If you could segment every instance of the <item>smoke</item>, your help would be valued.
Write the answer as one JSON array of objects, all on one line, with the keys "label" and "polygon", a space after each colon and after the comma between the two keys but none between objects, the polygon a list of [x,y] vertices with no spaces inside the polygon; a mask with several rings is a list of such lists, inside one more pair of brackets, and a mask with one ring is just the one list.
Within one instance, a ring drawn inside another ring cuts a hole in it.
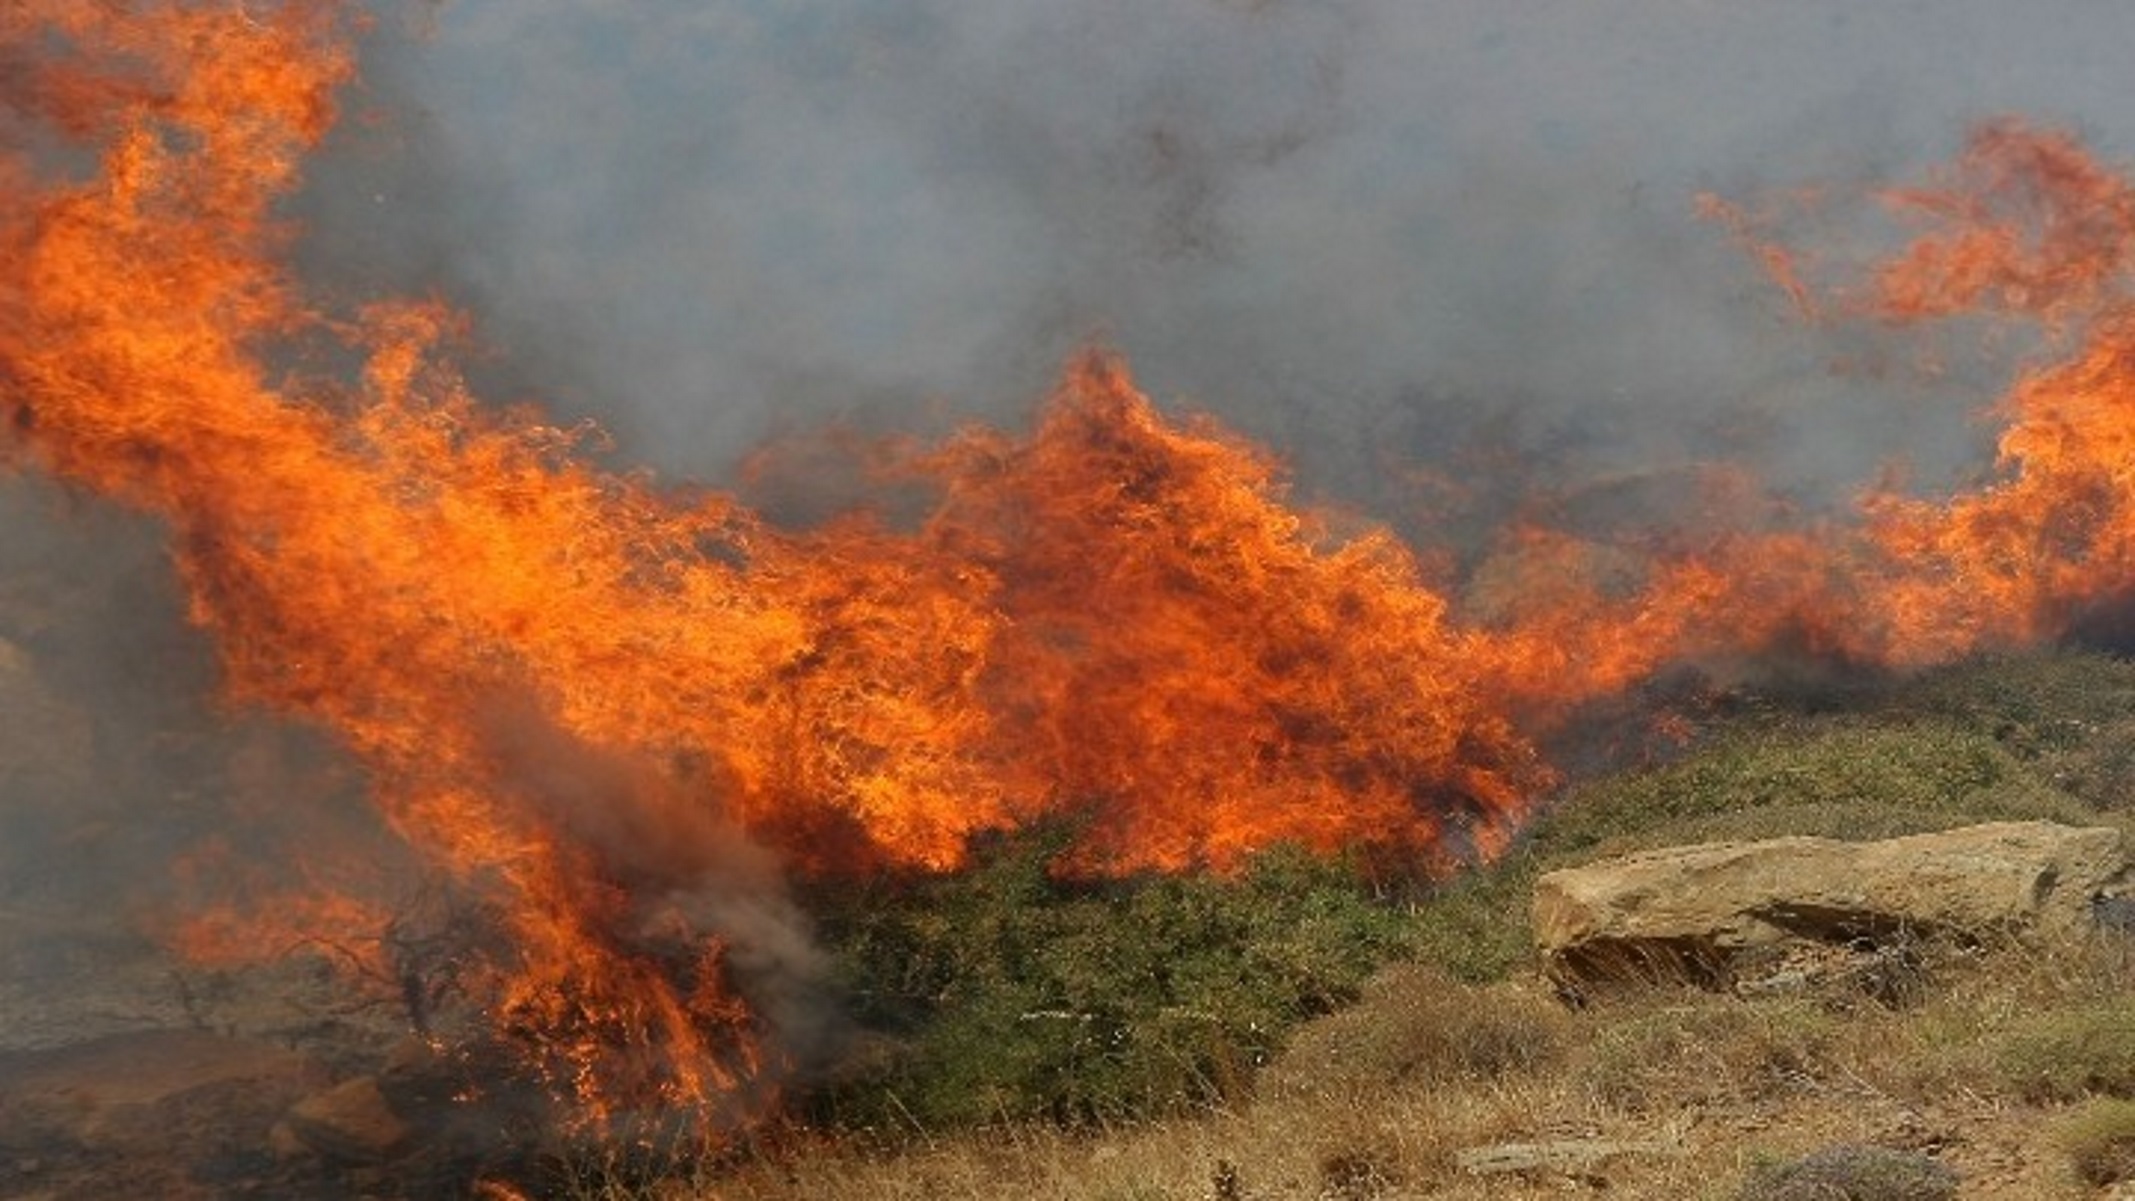
[{"label": "smoke", "polygon": [[316,730],[216,703],[215,651],[187,625],[161,527],[30,475],[0,477],[0,1050],[71,1043],[111,1033],[198,1021],[157,943],[178,917],[201,907],[255,901],[297,884],[309,849],[324,846],[366,865],[383,885],[405,878],[408,858],[371,814],[361,773]]},{"label": "smoke", "polygon": [[366,71],[376,121],[354,123],[308,197],[319,263],[361,262],[370,282],[439,288],[479,313],[500,387],[610,427],[625,458],[676,476],[717,478],[763,438],[836,423],[914,430],[972,417],[1018,421],[1073,346],[1095,335],[1120,346],[1158,396],[1215,412],[1291,457],[1310,490],[1399,523],[1423,518],[1407,475],[1489,442],[1556,480],[1661,471],[1716,457],[1752,461],[1776,490],[1817,505],[1903,453],[1932,487],[1976,466],[1981,439],[1967,419],[1999,380],[1916,376],[1909,348],[1801,326],[1726,237],[1693,217],[1693,197],[1823,184],[1854,189],[1902,178],[1951,152],[1972,120],[2007,110],[2083,126],[2113,155],[2116,67],[2099,49],[2135,25],[2135,13],[2083,1],[2018,12],[1989,1],[1863,9],[1837,0],[1745,9],[1636,0],[1540,4],[1086,0],[970,6],[933,1],[598,5],[460,0],[437,9],[421,37],[381,34]]},{"label": "smoke", "polygon": [[559,728],[524,698],[498,697],[484,713],[482,736],[501,782],[515,793],[511,801],[592,854],[601,877],[629,898],[631,908],[617,937],[641,947],[694,946],[710,936],[724,940],[735,984],[797,1069],[824,1050],[832,1024],[827,959],[814,943],[809,922],[789,895],[781,864],[720,811],[715,782],[685,778],[643,759],[594,746]]}]

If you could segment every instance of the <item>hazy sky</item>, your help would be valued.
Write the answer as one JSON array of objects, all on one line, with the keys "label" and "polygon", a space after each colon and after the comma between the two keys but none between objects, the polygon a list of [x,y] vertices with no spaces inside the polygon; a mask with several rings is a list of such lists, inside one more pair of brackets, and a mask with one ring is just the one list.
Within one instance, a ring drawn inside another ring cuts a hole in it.
[{"label": "hazy sky", "polygon": [[1905,178],[1950,155],[1975,120],[2007,112],[2084,131],[2108,157],[2127,153],[2135,127],[2123,52],[2135,44],[2135,7],[2109,0],[1723,3],[1692,0],[734,0],[447,0],[410,39],[386,21],[339,153],[319,169],[307,206],[321,250],[363,286],[436,287],[481,315],[501,383],[612,426],[628,459],[712,479],[762,436],[840,418],[903,428],[978,413],[1021,422],[1071,348],[1094,334],[1123,349],[1160,400],[1217,411],[1297,459],[1307,486],[1381,505],[1388,464],[1430,458],[1480,425],[1586,470],[1622,470],[1724,454],[1757,457],[1781,487],[1851,484],[1900,448],[1946,463],[1977,447],[1980,388],[1831,375],[1846,336],[1802,328],[1720,230],[1695,218],[1692,197],[1707,188],[1741,200],[1813,182],[1856,188]]}]

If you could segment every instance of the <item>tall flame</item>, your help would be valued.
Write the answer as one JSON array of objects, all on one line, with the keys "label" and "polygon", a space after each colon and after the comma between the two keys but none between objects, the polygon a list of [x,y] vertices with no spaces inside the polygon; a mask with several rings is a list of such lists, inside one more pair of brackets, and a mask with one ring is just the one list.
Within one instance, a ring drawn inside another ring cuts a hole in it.
[{"label": "tall flame", "polygon": [[[731,946],[704,900],[761,845],[814,872],[880,865],[954,869],[974,834],[1069,812],[1083,821],[1063,869],[1087,874],[1232,867],[1273,843],[1464,853],[1497,848],[1552,777],[1531,741],[1554,720],[1688,655],[1753,652],[1783,639],[1820,652],[1903,666],[2056,635],[2098,598],[2124,595],[2135,567],[2129,410],[2135,320],[2120,289],[2135,234],[2135,199],[2069,140],[2003,125],[1984,132],[1952,181],[1899,199],[1939,224],[1880,277],[1880,311],[1913,318],[1986,303],[2081,330],[2081,354],[2029,378],[2007,399],[2000,476],[1946,504],[1873,494],[1851,528],[1728,535],[1697,547],[1648,548],[1631,587],[1602,588],[1575,541],[1538,529],[1516,533],[1517,600],[1489,624],[1465,619],[1404,548],[1382,531],[1344,539],[1289,505],[1273,463],[1212,424],[1168,422],[1102,352],[1075,361],[1028,436],[973,430],[934,448],[901,448],[885,470],[927,484],[930,507],[904,527],[857,515],[805,533],[775,530],[727,496],[669,491],[588,465],[581,435],[479,404],[449,363],[459,319],[436,304],[385,303],[351,317],[313,311],[285,264],[291,233],[276,216],[352,71],[352,14],[330,3],[218,5],[21,0],[0,13],[0,88],[13,124],[0,169],[0,398],[17,456],[168,521],[193,621],[214,636],[233,697],[318,722],[363,759],[391,828],[496,907],[509,940],[476,972],[487,1016],[587,1108],[647,1099],[723,1115],[762,1086],[761,1020],[735,994]],[[334,378],[337,340],[362,354],[356,379]]]},{"label": "tall flame", "polygon": [[[1498,836],[1542,777],[1529,748],[1490,704],[1484,646],[1455,628],[1400,549],[1381,535],[1331,549],[1283,504],[1266,462],[1213,431],[1169,429],[1108,357],[1078,363],[1028,440],[976,432],[906,465],[938,481],[939,508],[909,534],[858,518],[807,535],[773,532],[724,497],[671,495],[584,465],[574,435],[478,406],[438,353],[455,320],[433,305],[382,305],[341,326],[307,309],[280,262],[288,234],[273,218],[350,68],[345,15],[308,3],[253,12],[172,4],[121,11],[53,1],[15,9],[4,28],[12,53],[57,64],[20,101],[101,156],[80,179],[32,149],[9,160],[4,402],[23,455],[171,522],[192,619],[215,635],[234,696],[322,722],[366,761],[391,826],[505,907],[513,947],[491,965],[490,1010],[590,1105],[619,1090],[696,1104],[726,1097],[757,1069],[749,1019],[728,994],[717,933],[693,932],[686,897],[722,868],[738,829],[821,871],[875,862],[953,868],[972,833],[1071,807],[1096,814],[1073,865],[1087,872],[1230,865],[1271,842],[1431,844],[1455,821]],[[291,365],[323,334],[354,339],[368,359],[359,381],[341,386]]]}]

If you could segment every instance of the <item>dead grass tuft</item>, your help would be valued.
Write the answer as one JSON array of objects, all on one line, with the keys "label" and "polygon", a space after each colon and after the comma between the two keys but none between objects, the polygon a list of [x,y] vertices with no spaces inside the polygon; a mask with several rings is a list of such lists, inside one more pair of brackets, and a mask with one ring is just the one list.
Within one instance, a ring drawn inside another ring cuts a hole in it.
[{"label": "dead grass tuft", "polygon": [[1356,1004],[1306,1024],[1295,1033],[1286,1051],[1263,1073],[1262,1091],[1278,1095],[1317,1089],[1396,1085],[1405,1081],[1427,1086],[1494,1079],[1555,1067],[1565,1060],[1574,1029],[1570,1014],[1532,982],[1506,982],[1485,987],[1464,984],[1425,964],[1405,963],[1391,966],[1368,983]]},{"label": "dead grass tuft", "polygon": [[2070,1159],[2078,1177],[2090,1185],[2101,1186],[2135,1178],[2135,1100],[2123,1098],[2101,1098],[2090,1101],[2068,1115],[2057,1132],[2057,1140]]},{"label": "dead grass tuft", "polygon": [[1597,1018],[1589,1049],[1576,1071],[1585,1084],[1609,1104],[1635,1112],[1661,1112],[1688,1102],[1716,1103],[1777,1099],[1809,1089],[1833,1073],[1832,1058],[1846,1024],[1844,1017],[1806,998],[1778,998],[1749,1001],[1725,995],[1655,989],[1638,998],[1616,998]]},{"label": "dead grass tuft", "polygon": [[2071,1101],[2093,1094],[2135,1097],[2135,996],[2095,1001],[2074,1007],[2029,1014],[2002,1039],[1996,1064],[2007,1086],[2031,1101]]},{"label": "dead grass tuft", "polygon": [[1403,1175],[1397,1166],[1385,1162],[1372,1150],[1339,1152],[1322,1157],[1319,1167],[1320,1193],[1331,1201],[1370,1201],[1391,1191],[1402,1183]]}]

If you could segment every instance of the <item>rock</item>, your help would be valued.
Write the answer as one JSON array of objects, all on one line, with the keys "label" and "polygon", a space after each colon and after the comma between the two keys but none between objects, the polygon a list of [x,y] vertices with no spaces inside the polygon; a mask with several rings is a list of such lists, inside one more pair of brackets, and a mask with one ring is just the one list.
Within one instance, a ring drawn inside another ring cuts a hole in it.
[{"label": "rock", "polygon": [[2093,924],[2099,928],[2125,935],[2135,933],[2135,898],[2099,892],[2090,897],[2090,914]]},{"label": "rock", "polygon": [[292,1107],[285,1118],[289,1130],[306,1145],[330,1158],[356,1162],[375,1162],[391,1158],[407,1146],[414,1131],[389,1105],[375,1077],[361,1076],[311,1096]]},{"label": "rock", "polygon": [[1665,849],[1547,874],[1537,881],[1532,898],[1536,936],[1548,973],[1567,988],[1610,979],[1684,979],[1710,986],[1731,984],[1740,963],[1788,943],[1837,943],[1870,948],[1911,935],[1973,939],[2026,928],[2083,928],[2093,922],[2092,897],[2121,891],[2132,872],[2120,832],[2109,828],[2073,828],[2043,821],[1979,825],[1940,833],[1861,843],[1801,837]]},{"label": "rock", "polygon": [[1531,1143],[1509,1143],[1467,1149],[1456,1153],[1455,1162],[1460,1169],[1474,1175],[1495,1175],[1535,1172],[1550,1172],[1571,1175],[1587,1175],[1611,1160],[1626,1156],[1682,1156],[1685,1152],[1679,1145],[1662,1142],[1581,1139]]}]

